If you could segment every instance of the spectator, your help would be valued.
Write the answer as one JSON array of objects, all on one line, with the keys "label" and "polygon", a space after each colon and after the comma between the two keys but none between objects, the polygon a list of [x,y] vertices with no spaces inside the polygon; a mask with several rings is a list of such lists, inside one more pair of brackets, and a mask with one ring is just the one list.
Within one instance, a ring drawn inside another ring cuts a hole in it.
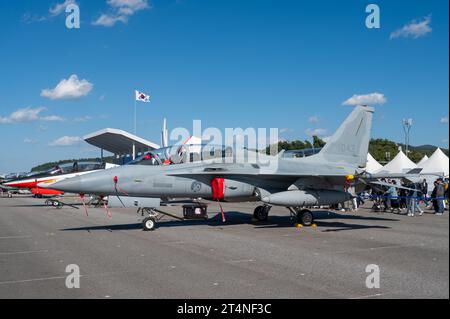
[{"label": "spectator", "polygon": [[431,199],[434,212],[437,213],[438,211],[438,206],[436,198],[437,187],[438,181],[436,181],[438,180],[434,181],[434,186],[433,190],[431,194]]},{"label": "spectator", "polygon": [[400,213],[401,211],[399,207],[398,198],[397,188],[394,186],[396,186],[396,182],[395,180],[390,183],[393,184],[387,191],[386,195],[387,195],[386,205],[386,209],[389,209],[393,214],[394,210],[394,205],[396,210],[397,210],[396,213]]},{"label": "spectator", "polygon": [[445,187],[442,179],[438,179],[437,181],[436,190],[437,211],[436,215],[440,216],[443,215],[445,207],[444,203],[445,199]]},{"label": "spectator", "polygon": [[428,185],[426,179],[423,179],[422,184],[421,182],[420,189],[422,194],[422,198],[426,206],[430,205],[429,204],[428,198]]},{"label": "spectator", "polygon": [[411,217],[414,217],[416,212],[419,212],[419,215],[422,216],[423,212],[420,208],[418,204],[419,193],[420,185],[415,183],[412,183],[407,186],[412,189],[408,192],[408,206],[407,215]]},{"label": "spectator", "polygon": [[[399,201],[400,209],[408,208],[408,204],[407,199],[408,195],[408,191],[404,189],[400,189],[399,192],[400,197]],[[401,185],[402,187],[406,187],[406,183],[403,181],[401,181]]]}]

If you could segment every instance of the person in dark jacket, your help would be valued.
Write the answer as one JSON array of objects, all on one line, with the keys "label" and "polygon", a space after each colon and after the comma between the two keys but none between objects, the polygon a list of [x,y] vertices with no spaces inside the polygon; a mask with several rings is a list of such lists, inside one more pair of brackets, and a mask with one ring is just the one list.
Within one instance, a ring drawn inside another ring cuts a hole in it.
[{"label": "person in dark jacket", "polygon": [[422,199],[427,207],[429,205],[428,196],[428,185],[426,179],[423,179],[422,184],[421,182],[420,188],[422,195]]},{"label": "person in dark jacket", "polygon": [[435,213],[439,212],[438,211],[438,206],[436,198],[437,186],[437,180],[433,182],[434,186],[433,190],[431,194],[432,205]]},{"label": "person in dark jacket", "polygon": [[437,210],[436,215],[443,215],[445,207],[444,203],[445,199],[445,189],[444,184],[442,179],[438,179],[437,182],[436,188],[436,192]]}]

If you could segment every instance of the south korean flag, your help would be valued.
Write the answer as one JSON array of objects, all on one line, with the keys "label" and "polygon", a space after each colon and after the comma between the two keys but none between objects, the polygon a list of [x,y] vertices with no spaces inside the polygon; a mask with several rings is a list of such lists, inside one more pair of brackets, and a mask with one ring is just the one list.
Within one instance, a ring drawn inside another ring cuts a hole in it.
[{"label": "south korean flag", "polygon": [[148,95],[137,90],[135,90],[136,100],[137,101],[143,102],[146,103],[150,103],[150,95]]}]

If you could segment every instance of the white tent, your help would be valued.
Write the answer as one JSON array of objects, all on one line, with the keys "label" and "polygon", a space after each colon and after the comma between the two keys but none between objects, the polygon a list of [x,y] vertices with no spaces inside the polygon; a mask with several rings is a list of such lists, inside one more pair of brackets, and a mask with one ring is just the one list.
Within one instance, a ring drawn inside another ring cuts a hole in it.
[{"label": "white tent", "polygon": [[391,161],[380,169],[375,172],[378,173],[401,173],[406,172],[412,169],[417,167],[415,163],[410,160],[401,150]]},{"label": "white tent", "polygon": [[370,153],[369,152],[367,158],[366,171],[369,173],[373,173],[378,170],[382,168],[383,167],[380,163],[376,161]]},{"label": "white tent", "polygon": [[417,164],[418,165],[416,166],[421,168],[424,164],[429,158],[426,154]]},{"label": "white tent", "polygon": [[422,169],[421,174],[428,174],[437,173],[442,174],[443,172],[445,176],[449,176],[449,159],[443,152],[440,148],[437,148],[436,150],[431,156],[421,167]]}]

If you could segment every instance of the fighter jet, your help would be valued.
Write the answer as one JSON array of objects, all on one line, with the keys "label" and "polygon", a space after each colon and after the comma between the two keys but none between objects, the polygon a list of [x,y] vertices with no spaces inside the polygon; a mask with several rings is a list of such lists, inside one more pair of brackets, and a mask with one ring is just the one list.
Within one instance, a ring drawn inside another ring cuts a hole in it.
[{"label": "fighter jet", "polygon": [[99,163],[95,162],[75,162],[62,165],[58,165],[46,171],[40,172],[32,172],[14,179],[8,181],[2,184],[5,187],[15,189],[25,189],[30,190],[32,194],[36,197],[61,195],[63,192],[47,187],[41,187],[42,185],[46,185],[69,178],[90,173],[110,167],[112,164]]},{"label": "fighter jet", "polygon": [[177,165],[161,165],[162,161],[148,154],[136,160],[134,164],[64,180],[50,185],[54,189],[70,193],[91,194],[121,198],[136,199],[134,203],[139,203],[139,199],[148,198],[154,199],[148,216],[143,222],[144,230],[154,230],[158,216],[155,212],[161,202],[167,199],[186,198],[195,199],[199,198],[219,201],[263,202],[254,211],[254,217],[261,221],[267,220],[271,206],[282,206],[288,208],[291,214],[301,224],[308,226],[313,224],[313,214],[309,207],[342,203],[355,197],[349,190],[363,177],[366,163],[374,108],[367,106],[357,106],[346,119],[319,153],[308,157],[298,158],[286,158],[282,156],[269,156],[263,155],[261,159],[244,162],[239,161],[230,163],[225,160],[219,163],[214,160],[190,162],[185,160],[185,154],[178,154]]}]

